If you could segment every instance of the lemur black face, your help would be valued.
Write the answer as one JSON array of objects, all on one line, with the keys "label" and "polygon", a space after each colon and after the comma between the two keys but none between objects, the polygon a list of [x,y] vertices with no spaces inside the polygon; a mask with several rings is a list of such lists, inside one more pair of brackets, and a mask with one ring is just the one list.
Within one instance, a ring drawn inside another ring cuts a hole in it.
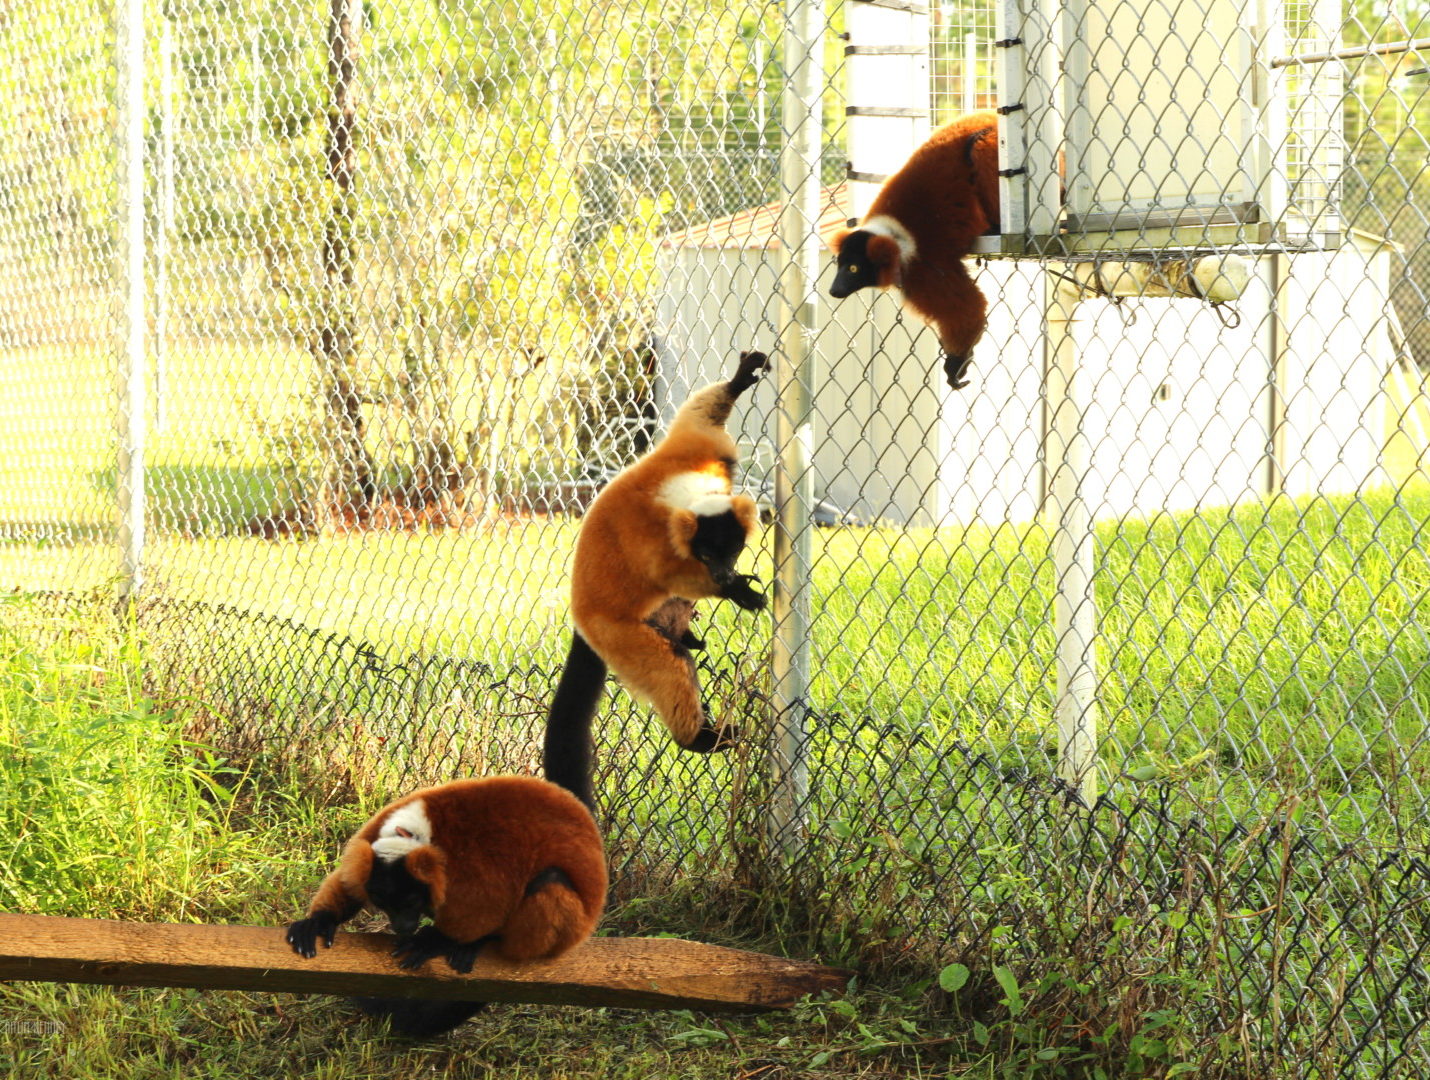
[{"label": "lemur black face", "polygon": [[389,918],[393,932],[399,936],[406,937],[416,932],[424,916],[430,914],[430,892],[428,886],[411,875],[406,868],[405,857],[390,861],[377,857],[373,861],[371,873],[366,885],[369,900]]},{"label": "lemur black face", "polygon": [[837,257],[836,275],[829,291],[831,296],[841,299],[865,287],[878,286],[880,268],[868,256],[869,233],[861,229],[851,233],[844,239]]},{"label": "lemur black face", "polygon": [[691,555],[704,564],[717,584],[726,584],[736,578],[735,563],[746,543],[746,532],[732,511],[728,510],[719,514],[698,516],[695,534],[690,541]]}]

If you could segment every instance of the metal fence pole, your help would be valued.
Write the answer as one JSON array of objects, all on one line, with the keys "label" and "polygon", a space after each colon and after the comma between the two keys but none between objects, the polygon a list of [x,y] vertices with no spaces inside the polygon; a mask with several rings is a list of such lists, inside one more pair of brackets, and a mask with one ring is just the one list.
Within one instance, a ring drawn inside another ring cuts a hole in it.
[{"label": "metal fence pole", "polygon": [[117,16],[119,34],[116,61],[118,112],[118,147],[119,275],[123,291],[117,397],[119,546],[121,565],[118,601],[124,606],[137,595],[142,585],[145,530],[145,448],[147,395],[145,275],[144,162],[145,109],[144,104],[144,0],[121,0]]},{"label": "metal fence pole", "polygon": [[168,331],[170,299],[169,279],[170,243],[174,220],[174,168],[175,134],[172,19],[164,16],[160,41],[159,166],[159,203],[154,240],[154,327],[153,331],[154,363],[154,422],[156,431],[163,431],[166,421],[166,390],[165,381],[168,357]]},{"label": "metal fence pole", "polygon": [[[998,98],[1000,104],[999,137],[1001,250],[1020,254],[1045,250],[1056,244],[1063,208],[1059,162],[1060,149],[1065,145],[1066,116],[1060,80],[1063,76],[1063,53],[1058,0],[999,0],[997,12]],[[1067,196],[1070,201],[1080,179],[1068,162]]]},{"label": "metal fence pole", "polygon": [[821,243],[817,230],[820,210],[824,16],[822,0],[786,0],[784,34],[784,66],[787,80],[783,100],[784,142],[781,153],[781,175],[785,204],[779,226],[784,261],[781,278],[781,339],[774,358],[779,402],[776,414],[778,457],[775,472],[778,512],[774,530],[773,669],[774,732],[772,736],[770,820],[775,841],[785,856],[798,856],[804,841],[803,815],[807,791],[806,732],[810,674],[811,509],[814,501],[812,466],[813,432],[814,339]]}]

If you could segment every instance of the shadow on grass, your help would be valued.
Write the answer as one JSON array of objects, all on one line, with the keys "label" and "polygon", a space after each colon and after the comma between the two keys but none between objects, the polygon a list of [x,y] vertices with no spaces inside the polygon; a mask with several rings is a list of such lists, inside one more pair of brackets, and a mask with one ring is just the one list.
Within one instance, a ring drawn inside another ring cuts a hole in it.
[{"label": "shadow on grass", "polygon": [[93,522],[69,521],[8,520],[0,516],[0,546],[25,546],[37,548],[54,547],[69,547],[87,543],[113,542],[117,535],[117,530],[113,525]]},{"label": "shadow on grass", "polygon": [[[285,510],[282,470],[272,465],[236,466],[212,465],[151,465],[146,471],[147,519],[153,529],[190,538],[247,534],[252,521],[270,517]],[[88,478],[96,490],[118,502],[117,467],[91,473]]]}]

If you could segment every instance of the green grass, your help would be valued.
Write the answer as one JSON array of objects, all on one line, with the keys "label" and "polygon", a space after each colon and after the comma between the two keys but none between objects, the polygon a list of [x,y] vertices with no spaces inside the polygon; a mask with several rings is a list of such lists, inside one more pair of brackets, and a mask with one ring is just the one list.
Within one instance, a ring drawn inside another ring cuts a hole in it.
[{"label": "green grass", "polygon": [[[303,466],[293,458],[313,449],[294,433],[304,431],[314,374],[313,358],[299,346],[266,339],[247,342],[192,340],[171,343],[160,377],[153,355],[145,421],[149,517],[165,530],[184,536],[243,535],[249,522],[288,507],[285,470]],[[0,534],[66,542],[112,531],[116,518],[115,357],[110,347],[61,347],[0,351]],[[450,419],[459,432],[489,424],[487,393],[529,396],[539,391],[529,386],[491,387],[478,366],[458,366],[452,373]],[[406,452],[409,433],[395,401],[369,408],[367,442],[384,476]],[[374,393],[391,392],[391,374],[374,378]]]},{"label": "green grass", "polygon": [[[292,399],[303,387],[309,370],[303,354],[269,344],[232,345],[206,342],[174,347],[165,369],[162,413],[151,406],[148,418],[147,457],[156,494],[154,509],[164,520],[179,526],[202,523],[220,514],[215,499],[223,503],[222,516],[230,524],[245,520],[250,510],[264,510],[275,480],[249,407],[254,402],[264,402],[265,411],[279,415],[293,408]],[[109,528],[114,521],[115,451],[113,424],[115,373],[113,352],[105,346],[86,350],[65,347],[6,352],[0,372],[0,518],[11,527],[29,525],[33,532]]]},{"label": "green grass", "polygon": [[[1430,505],[1412,428],[1426,397],[1402,392],[1387,409],[1387,488],[1354,496],[1268,503],[1098,526],[1100,733],[1104,785],[1120,806],[1156,809],[1083,832],[1045,786],[1055,748],[1049,539],[1039,525],[967,530],[823,529],[815,534],[812,834],[800,872],[784,878],[765,867],[760,743],[712,759],[672,753],[658,728],[618,699],[603,733],[608,842],[619,884],[611,927],[682,934],[855,963],[880,985],[843,1004],[717,1028],[702,1018],[589,1012],[566,1034],[569,1012],[495,1009],[442,1049],[390,1049],[329,1002],[241,995],[13,987],[0,992],[0,1017],[61,1016],[64,1040],[0,1033],[0,1050],[32,1075],[390,1075],[431,1069],[439,1075],[760,1075],[766,1061],[806,1075],[1163,1076],[1172,1065],[1197,1063],[1198,1075],[1336,1075],[1350,1029],[1414,1013],[1425,997],[1413,960],[1422,894],[1395,861],[1430,844],[1424,801],[1430,789],[1430,566],[1423,531]],[[274,542],[235,534],[231,526],[278,490],[233,394],[224,432],[206,427],[214,402],[177,406],[151,457],[161,520],[148,552],[152,594],[178,602],[146,611],[137,635],[94,614],[50,615],[21,594],[0,605],[0,824],[14,841],[0,853],[0,908],[73,914],[281,923],[297,911],[345,834],[381,799],[420,781],[532,767],[542,706],[563,645],[571,521],[518,521],[457,533],[366,533]],[[103,448],[25,423],[85,388],[73,370],[63,393],[6,383],[0,430],[45,449],[44,468],[0,485],[0,520],[25,523],[0,544],[0,581],[30,590],[107,591],[116,563],[107,530],[114,475]],[[752,734],[761,731],[769,621],[716,607],[705,616],[712,696]],[[951,999],[930,982],[950,962],[968,967],[968,988]],[[236,350],[221,361],[237,387],[254,359]],[[1362,1075],[1396,1075],[1390,1054],[1360,1061]],[[766,537],[755,569],[771,578]]]},{"label": "green grass", "polygon": [[[902,918],[930,882],[941,847],[911,843],[896,815],[947,806],[950,788],[938,783],[922,810],[913,794],[887,799],[877,824],[849,838],[821,828],[800,880],[750,878],[735,887],[716,864],[688,866],[676,884],[617,900],[605,923],[606,932],[669,933],[858,965],[866,975],[848,999],[807,1003],[784,1015],[720,1019],[692,1014],[497,1005],[444,1041],[422,1047],[388,1042],[333,999],[274,994],[97,988],[14,983],[0,987],[0,1052],[12,1075],[65,1078],[329,1076],[704,1077],[1166,1077],[1179,1064],[1201,1077],[1415,1077],[1417,1058],[1392,1058],[1421,985],[1402,958],[1416,946],[1417,892],[1379,912],[1391,872],[1368,860],[1344,864],[1327,891],[1321,864],[1289,857],[1294,833],[1278,838],[1261,825],[1205,862],[1188,848],[1171,892],[1152,903],[1139,840],[1099,856],[1053,802],[1013,822],[1023,831],[996,839],[997,824],[958,818],[945,843],[970,827],[977,849],[960,852],[958,874],[937,884],[939,899],[960,910],[957,963]],[[198,702],[162,708],[142,690],[146,645],[102,617],[47,613],[25,600],[0,606],[0,825],[9,841],[0,857],[0,910],[280,926],[300,910],[343,839],[375,807],[373,793],[315,799],[312,785],[254,759],[224,759],[191,739]],[[1385,1035],[1349,1073],[1341,1055],[1371,1023],[1386,1023]],[[669,840],[667,821],[644,841],[653,854]],[[1294,804],[1265,807],[1292,821]],[[1179,839],[1156,850],[1176,860]],[[1270,839],[1269,867],[1257,857]]]},{"label": "green grass", "polygon": [[1394,487],[1424,482],[1430,465],[1425,456],[1430,449],[1430,390],[1424,377],[1393,369],[1385,381],[1385,441],[1382,453],[1382,463],[1389,484]]},{"label": "green grass", "polygon": [[[1115,789],[1173,773],[1222,817],[1253,811],[1265,783],[1292,775],[1312,778],[1305,794],[1350,835],[1403,837],[1404,822],[1387,817],[1382,804],[1428,791],[1425,719],[1429,713],[1430,566],[1422,527],[1430,516],[1430,487],[1418,485],[1332,499],[1288,500],[1099,526],[1100,694],[1103,778]],[[1053,586],[1048,537],[1038,526],[981,530],[821,530],[814,536],[814,705],[818,713],[870,718],[938,745],[959,742],[1021,768],[1044,771],[1055,744]],[[514,669],[555,669],[564,646],[568,557],[575,525],[559,520],[504,522],[487,531],[326,536],[302,543],[237,538],[155,539],[149,573],[155,594],[257,612],[363,643],[406,670],[454,657],[481,661],[499,678]],[[312,643],[271,641],[259,630],[236,661],[243,672],[262,671],[282,713],[305,708],[283,686],[307,695],[325,659],[303,653]],[[715,667],[748,673],[766,646],[769,622],[717,607],[705,616]],[[197,615],[183,632],[196,652],[221,641],[237,650],[243,631],[213,628]],[[24,552],[32,565],[80,557],[76,548]],[[372,689],[392,708],[391,680]],[[755,568],[768,581],[769,560],[762,554]],[[545,692],[539,679],[526,688],[538,698]],[[0,547],[0,561],[22,555]]]},{"label": "green grass", "polygon": [[274,854],[253,847],[254,836],[233,826],[233,789],[243,777],[207,752],[184,739],[182,718],[160,709],[140,690],[137,656],[102,639],[65,641],[53,651],[35,653],[0,621],[0,827],[9,840],[0,859],[0,909],[25,912],[189,920],[211,916],[215,897],[260,892],[274,867]]},{"label": "green grass", "polygon": [[[34,647],[17,639],[13,609],[0,627],[0,829],[8,839],[0,858],[0,910],[108,918],[249,923],[279,927],[298,913],[343,839],[375,807],[359,803],[327,807],[267,775],[263,783],[184,739],[185,716],[157,708],[139,689],[138,655],[112,627],[76,625],[50,647]],[[952,1044],[950,1020],[924,1017],[919,993],[864,990],[834,1007],[811,1004],[783,1016],[718,1019],[685,1013],[495,1005],[449,1039],[430,1045],[393,1044],[335,999],[278,994],[122,989],[15,982],[0,987],[0,1070],[9,1077],[112,1078],[309,1076],[353,1079],[414,1075],[449,1077],[721,1077],[820,1064],[807,1076],[942,1076]],[[637,931],[666,932],[669,913],[647,909],[607,920]],[[974,1046],[959,1075],[993,1075],[974,1064],[984,1053]]]},{"label": "green grass", "polygon": [[[1225,821],[1255,812],[1266,788],[1298,779],[1323,816],[1350,835],[1400,842],[1404,827],[1384,806],[1430,790],[1425,732],[1430,706],[1425,627],[1430,616],[1430,568],[1421,529],[1430,511],[1430,491],[1419,488],[1350,498],[1248,505],[1229,511],[1100,526],[1098,533],[1100,759],[1107,787],[1126,792],[1142,780],[1176,775],[1183,796]],[[1054,579],[1045,537],[1036,530],[1004,529],[981,536],[851,534],[832,538],[815,570],[820,601],[817,700],[827,709],[891,719],[941,745],[959,741],[1014,765],[1045,772],[1054,746],[1054,639],[1049,620]]]},{"label": "green grass", "polygon": [[[542,1059],[536,1032],[560,1029],[565,1013],[496,1009],[439,1051],[380,1048],[336,1006],[239,995],[20,988],[1,1007],[64,1018],[71,1075],[163,1075],[200,1061],[281,1074],[316,1046],[335,1047],[334,1075],[365,1075],[434,1063],[453,1076],[490,1067],[534,1075],[622,1075],[621,1056],[649,1075],[720,1075],[769,1060],[816,1075],[1096,1075],[1154,1076],[1181,1062],[1208,1076],[1273,1075],[1279,1055],[1298,1076],[1334,1076],[1341,1014],[1367,1024],[1414,993],[1404,911],[1416,911],[1415,886],[1378,867],[1386,849],[1423,847],[1424,685],[1417,652],[1428,578],[1419,532],[1428,496],[1409,491],[1350,500],[1243,507],[1219,519],[1169,518],[1102,529],[1100,587],[1110,652],[1104,657],[1108,769],[1124,774],[1151,762],[1154,775],[1115,780],[1118,798],[1159,802],[1177,824],[1200,814],[1211,828],[1191,835],[1143,816],[1118,843],[1102,831],[1084,832],[1037,783],[1048,772],[1049,642],[1044,624],[1050,575],[1036,530],[927,534],[878,530],[820,533],[815,567],[821,668],[809,854],[793,878],[764,866],[759,752],[704,758],[673,753],[645,718],[616,716],[606,730],[608,847],[619,878],[611,927],[682,934],[853,963],[883,985],[844,1004],[720,1029],[699,1018],[587,1015],[590,1042],[571,1060]],[[325,619],[361,618],[365,634],[348,643],[306,629],[322,619],[265,620],[209,606],[150,610],[138,638],[84,608],[8,599],[0,694],[0,823],[17,841],[0,860],[0,906],[23,910],[281,924],[300,907],[343,837],[381,799],[421,779],[529,767],[548,675],[501,676],[534,658],[501,636],[482,668],[449,664],[439,645],[474,645],[459,625],[418,630],[400,606],[367,612],[354,580],[415,563],[394,555],[445,551],[444,573],[410,590],[517,586],[487,573],[479,537],[337,537],[242,549],[295,569],[296,608],[326,596]],[[759,640],[758,622],[723,612],[707,626],[717,670],[760,672],[733,659]],[[951,1001],[931,981],[950,961],[968,968],[967,990]],[[552,534],[515,528],[513,573]],[[735,708],[751,708],[750,688],[712,682]],[[216,568],[222,539],[194,544]],[[1321,985],[1348,987],[1343,1005],[1325,1000]],[[1251,832],[1224,844],[1233,818]],[[386,655],[364,659],[367,635]]]}]

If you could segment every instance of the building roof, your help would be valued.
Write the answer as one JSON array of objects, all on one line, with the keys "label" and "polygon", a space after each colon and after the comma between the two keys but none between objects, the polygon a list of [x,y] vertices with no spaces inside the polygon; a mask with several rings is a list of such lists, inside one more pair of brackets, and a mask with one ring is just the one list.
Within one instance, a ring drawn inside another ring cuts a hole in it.
[{"label": "building roof", "polygon": [[[786,202],[778,201],[747,209],[664,236],[659,243],[662,248],[681,249],[748,250],[780,250],[779,219]],[[817,226],[818,234],[827,244],[835,231],[845,226],[850,216],[849,184],[845,182],[832,187],[823,187],[820,192],[820,214]]]}]

